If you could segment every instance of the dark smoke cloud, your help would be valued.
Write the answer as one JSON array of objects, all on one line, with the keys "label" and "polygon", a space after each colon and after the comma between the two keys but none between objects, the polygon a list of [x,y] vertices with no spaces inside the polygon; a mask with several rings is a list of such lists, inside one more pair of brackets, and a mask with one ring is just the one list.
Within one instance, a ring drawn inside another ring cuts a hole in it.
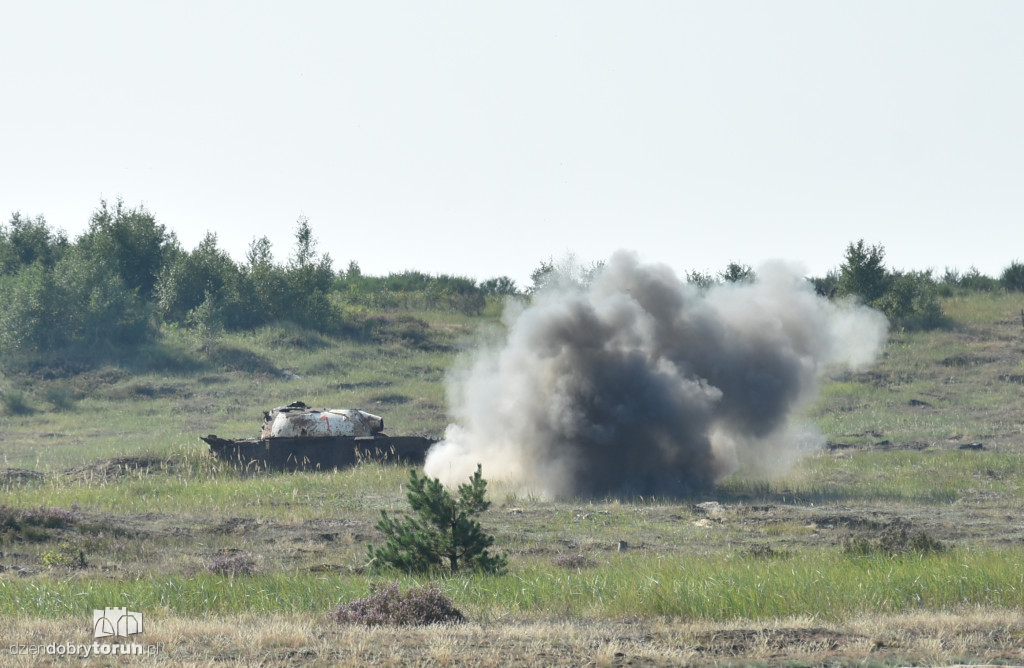
[{"label": "dark smoke cloud", "polygon": [[707,488],[741,465],[764,472],[784,466],[821,437],[801,432],[789,424],[792,413],[815,395],[819,376],[830,366],[860,367],[873,361],[883,342],[888,323],[878,312],[854,305],[838,306],[816,296],[805,280],[781,264],[761,268],[754,283],[720,285],[702,293],[662,265],[642,265],[633,254],[616,253],[588,288],[551,288],[536,296],[531,306],[506,309],[507,330],[498,345],[484,347],[449,379],[449,399],[456,424],[449,427],[445,439],[428,453],[425,472],[450,484],[462,482],[481,464],[488,480],[508,480],[513,486],[546,496],[640,494],[684,494]]}]

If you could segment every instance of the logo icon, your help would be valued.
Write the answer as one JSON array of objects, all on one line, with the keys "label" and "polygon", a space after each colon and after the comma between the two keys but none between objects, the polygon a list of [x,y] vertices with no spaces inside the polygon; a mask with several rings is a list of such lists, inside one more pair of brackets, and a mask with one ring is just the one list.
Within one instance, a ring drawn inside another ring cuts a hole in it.
[{"label": "logo icon", "polygon": [[126,638],[130,635],[143,633],[143,617],[142,613],[130,611],[125,607],[115,608],[107,607],[102,610],[94,609],[93,629],[95,638],[103,638],[113,636],[120,636]]}]

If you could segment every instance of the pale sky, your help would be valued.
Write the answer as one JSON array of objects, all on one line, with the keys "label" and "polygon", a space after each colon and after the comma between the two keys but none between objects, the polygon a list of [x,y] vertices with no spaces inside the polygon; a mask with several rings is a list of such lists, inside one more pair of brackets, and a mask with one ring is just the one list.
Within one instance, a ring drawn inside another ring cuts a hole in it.
[{"label": "pale sky", "polygon": [[191,250],[209,229],[238,261],[254,237],[268,235],[280,262],[290,253],[297,218],[307,216],[322,250],[342,269],[353,259],[370,275],[412,269],[485,278],[508,274],[522,285],[541,260],[573,253],[584,261],[603,260],[622,247],[678,270],[721,270],[731,260],[756,266],[769,259],[793,260],[814,276],[840,265],[847,243],[860,238],[884,245],[892,269],[977,268],[995,277],[1024,251],[1024,2],[876,1],[479,2],[39,1],[0,0],[0,217],[40,214],[75,238],[103,197],[149,208]]}]

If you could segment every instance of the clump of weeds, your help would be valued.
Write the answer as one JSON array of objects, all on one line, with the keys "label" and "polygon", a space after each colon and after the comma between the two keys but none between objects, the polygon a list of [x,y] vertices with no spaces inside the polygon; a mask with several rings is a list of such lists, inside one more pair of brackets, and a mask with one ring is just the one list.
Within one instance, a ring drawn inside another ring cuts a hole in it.
[{"label": "clump of weeds", "polygon": [[867,556],[873,554],[884,554],[890,556],[912,553],[920,554],[939,553],[946,550],[945,544],[923,531],[913,531],[904,521],[897,521],[883,528],[877,537],[859,536],[850,537],[843,540],[842,548],[845,553],[857,556]]},{"label": "clump of weeds", "polygon": [[454,607],[452,600],[434,587],[410,588],[402,593],[397,583],[392,583],[367,597],[339,605],[333,616],[337,622],[345,624],[363,624],[368,626],[387,625],[401,626],[412,625],[424,625],[442,623],[460,623],[465,621],[463,613]]},{"label": "clump of weeds", "polygon": [[57,507],[42,507],[31,509],[20,509],[7,506],[0,506],[0,542],[28,541],[39,542],[47,540],[50,536],[52,530],[67,529],[72,527],[79,521],[80,517],[75,511]]},{"label": "clump of weeds", "polygon": [[559,555],[553,558],[552,562],[554,566],[561,568],[572,570],[578,570],[593,565],[593,562],[583,554],[575,554],[573,555]]},{"label": "clump of weeds", "polygon": [[234,554],[222,555],[215,557],[208,565],[208,570],[213,573],[218,575],[233,576],[243,576],[254,575],[259,571],[254,557],[247,553],[243,552]]}]

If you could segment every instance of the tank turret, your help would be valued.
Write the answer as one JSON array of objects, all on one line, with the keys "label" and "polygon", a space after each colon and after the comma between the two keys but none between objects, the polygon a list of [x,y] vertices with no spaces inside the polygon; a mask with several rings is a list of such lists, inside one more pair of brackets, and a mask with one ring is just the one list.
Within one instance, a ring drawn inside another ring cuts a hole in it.
[{"label": "tank turret", "polygon": [[383,418],[359,409],[317,409],[308,407],[304,402],[296,402],[287,406],[279,407],[265,413],[264,423],[261,435],[263,439],[278,438],[326,437],[341,436],[371,438],[382,432],[384,428]]}]

